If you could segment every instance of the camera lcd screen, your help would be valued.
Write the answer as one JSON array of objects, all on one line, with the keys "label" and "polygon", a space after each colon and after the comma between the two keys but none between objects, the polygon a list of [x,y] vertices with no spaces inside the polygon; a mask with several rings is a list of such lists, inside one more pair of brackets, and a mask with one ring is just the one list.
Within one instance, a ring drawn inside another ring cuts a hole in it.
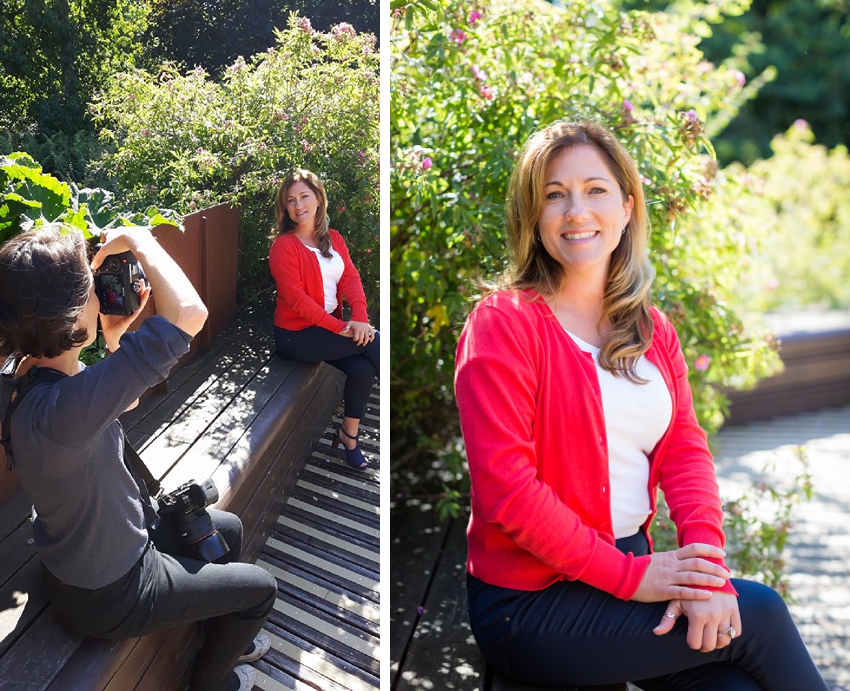
[{"label": "camera lcd screen", "polygon": [[108,274],[101,274],[100,277],[102,288],[101,300],[105,303],[100,308],[105,309],[116,307],[123,309],[124,301],[122,279],[120,275]]}]

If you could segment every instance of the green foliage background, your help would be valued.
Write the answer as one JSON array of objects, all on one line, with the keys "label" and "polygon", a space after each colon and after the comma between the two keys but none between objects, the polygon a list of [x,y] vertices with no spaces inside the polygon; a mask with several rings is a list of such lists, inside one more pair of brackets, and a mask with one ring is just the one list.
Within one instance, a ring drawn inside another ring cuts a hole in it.
[{"label": "green foliage background", "polygon": [[155,73],[137,69],[112,75],[91,110],[108,149],[96,167],[111,188],[121,189],[132,207],[165,206],[183,214],[221,202],[233,203],[241,209],[240,283],[247,296],[269,284],[267,258],[274,217],[274,196],[281,179],[293,168],[309,168],[321,176],[327,185],[331,226],[345,234],[369,298],[376,299],[378,276],[378,129],[379,79],[374,37],[341,25],[327,33],[315,32],[304,19],[291,16],[288,29],[277,33],[277,45],[247,61],[239,58],[215,81],[200,67],[186,73],[168,64]]},{"label": "green foliage background", "polygon": [[313,28],[327,33],[333,26],[343,22],[351,24],[358,32],[379,35],[378,0],[343,0],[335,2],[320,0],[219,0],[215,2],[204,2],[197,0],[152,0],[145,39],[150,47],[150,57],[154,62],[175,61],[190,69],[199,64],[214,73],[230,64],[240,55],[250,56],[275,43],[274,28],[286,27],[290,13],[297,12],[300,16],[310,18]]},{"label": "green foliage background", "polygon": [[[754,0],[741,3],[741,11],[703,28],[700,47],[710,61],[718,62],[744,44],[750,48],[747,64],[741,68],[750,80],[766,70],[775,70],[776,79],[762,87],[723,132],[714,139],[720,161],[724,165],[736,159],[748,165],[757,159],[770,157],[772,136],[788,129],[797,118],[809,122],[817,141],[830,148],[850,141],[850,4],[846,0]],[[623,9],[659,10],[675,12],[691,3],[686,0],[623,0],[615,2]]]},{"label": "green foliage background", "polygon": [[[335,4],[313,0],[176,0],[165,2],[158,0],[9,0],[0,4],[0,156],[26,150],[50,174],[81,187],[109,187],[130,210],[141,211],[152,205],[170,207],[182,214],[219,202],[235,203],[244,214],[240,267],[241,294],[248,299],[270,283],[266,262],[276,183],[293,167],[309,167],[327,178],[332,223],[347,237],[370,299],[377,299],[378,267],[378,60],[376,36],[379,25],[378,0],[346,0]],[[291,17],[293,9],[303,11],[298,28]]]},{"label": "green foliage background", "polygon": [[[658,274],[652,299],[676,324],[688,363],[699,421],[710,432],[721,424],[726,404],[720,386],[748,386],[778,367],[774,349],[739,297],[737,275],[754,260],[751,251],[763,237],[762,230],[731,209],[706,232],[692,221],[720,186],[730,198],[744,193],[734,175],[717,170],[705,123],[730,119],[747,96],[736,73],[744,57],[737,55],[717,66],[707,62],[697,46],[705,18],[700,4],[678,14],[620,13],[589,1],[571,2],[564,10],[533,0],[519,3],[483,2],[462,6],[442,1],[437,12],[420,12],[410,27],[398,11],[392,37],[392,189],[391,193],[392,457],[402,487],[426,474],[434,451],[447,469],[443,479],[462,478],[462,453],[452,444],[458,433],[452,386],[455,344],[469,307],[474,277],[500,271],[505,264],[503,203],[507,181],[518,149],[531,131],[558,118],[594,118],[613,128],[632,153],[643,176],[652,224],[652,257]],[[712,5],[717,10],[739,11],[739,3],[722,2]],[[709,368],[701,371],[693,366],[701,355]]]}]

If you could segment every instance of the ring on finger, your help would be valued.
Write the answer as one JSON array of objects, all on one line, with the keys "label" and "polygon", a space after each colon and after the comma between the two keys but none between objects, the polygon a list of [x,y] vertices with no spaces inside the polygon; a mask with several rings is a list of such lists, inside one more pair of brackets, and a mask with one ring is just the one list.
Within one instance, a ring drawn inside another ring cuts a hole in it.
[{"label": "ring on finger", "polygon": [[730,626],[725,630],[718,632],[727,636],[731,639],[734,639],[737,635],[737,633],[734,627]]},{"label": "ring on finger", "polygon": [[667,611],[669,612],[665,612],[665,617],[672,618],[676,618],[676,616],[675,612],[673,612]]}]

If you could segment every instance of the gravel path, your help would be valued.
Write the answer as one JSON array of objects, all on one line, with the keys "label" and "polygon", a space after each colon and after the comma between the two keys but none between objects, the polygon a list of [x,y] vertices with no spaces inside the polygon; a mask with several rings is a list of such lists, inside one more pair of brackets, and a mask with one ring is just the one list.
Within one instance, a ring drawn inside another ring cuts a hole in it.
[{"label": "gravel path", "polygon": [[787,554],[790,570],[791,592],[797,602],[790,608],[812,655],[832,691],[850,691],[850,406],[779,418],[721,430],[716,441],[715,455],[722,496],[727,499],[739,496],[747,486],[760,477],[766,464],[776,465],[768,476],[778,479],[794,477],[801,468],[792,449],[803,444],[809,461],[815,494],[811,502],[798,508]]}]

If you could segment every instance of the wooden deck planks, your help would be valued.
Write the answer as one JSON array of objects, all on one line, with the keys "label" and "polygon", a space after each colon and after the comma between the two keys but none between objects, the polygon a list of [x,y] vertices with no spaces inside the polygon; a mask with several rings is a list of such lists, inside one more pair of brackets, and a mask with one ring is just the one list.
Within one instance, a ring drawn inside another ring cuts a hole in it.
[{"label": "wooden deck planks", "polygon": [[371,466],[365,472],[348,467],[341,450],[331,448],[336,416],[302,460],[298,480],[286,502],[272,534],[268,539],[257,562],[277,578],[279,590],[278,599],[266,628],[272,637],[273,649],[264,659],[254,663],[260,673],[255,689],[319,689],[330,691],[372,691],[380,686],[379,572],[379,514],[380,510],[378,406],[379,390],[376,384],[369,412],[361,429],[361,446]]}]

